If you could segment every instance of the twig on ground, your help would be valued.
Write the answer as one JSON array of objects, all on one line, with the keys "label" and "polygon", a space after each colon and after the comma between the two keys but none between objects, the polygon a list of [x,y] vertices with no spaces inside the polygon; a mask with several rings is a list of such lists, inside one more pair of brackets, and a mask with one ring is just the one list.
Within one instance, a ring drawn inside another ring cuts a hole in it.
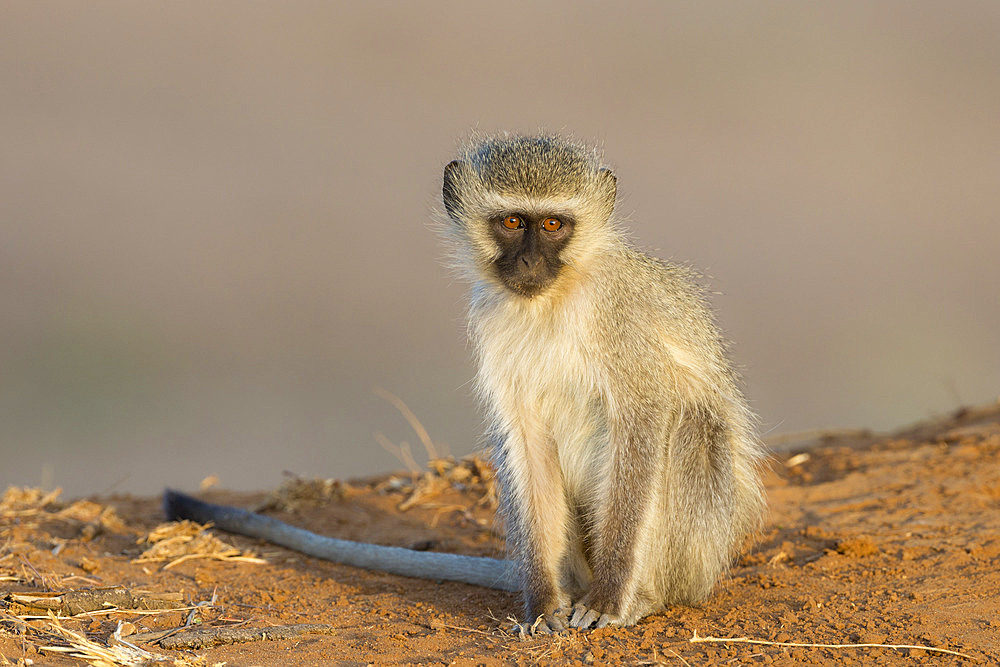
[{"label": "twig on ground", "polygon": [[795,642],[781,642],[740,637],[719,638],[715,637],[700,637],[695,630],[693,635],[688,642],[695,643],[709,642],[720,643],[743,643],[774,646],[812,648],[828,648],[832,649],[863,648],[914,649],[949,654],[976,661],[975,657],[962,653],[942,648],[923,645],[893,644],[863,643],[830,644]]},{"label": "twig on ground", "polygon": [[689,663],[676,651],[668,648],[669,651],[676,657],[687,667],[691,667]]},{"label": "twig on ground", "polygon": [[[164,630],[152,631],[131,635],[131,641],[138,643],[155,643],[161,640],[178,634],[191,627],[194,622],[196,612],[200,609],[207,608],[215,606],[217,599],[217,589],[214,589],[210,600],[198,602],[194,606],[190,607],[190,611],[184,625]],[[248,621],[238,621],[237,625],[223,626],[224,627],[238,627],[246,624]]]},{"label": "twig on ground", "polygon": [[61,616],[75,616],[100,614],[123,610],[127,610],[131,613],[163,613],[169,611],[178,611],[188,609],[182,602],[184,596],[180,593],[166,593],[154,595],[141,591],[136,591],[120,586],[85,590],[76,590],[47,595],[10,593],[7,598],[10,602],[27,610],[32,609]]},{"label": "twig on ground", "polygon": [[204,628],[181,632],[156,641],[164,649],[203,649],[221,645],[261,641],[289,639],[306,634],[332,634],[338,629],[326,624],[293,624],[293,625],[269,627],[232,627]]},{"label": "twig on ground", "polygon": [[451,625],[436,620],[432,620],[427,625],[432,629],[436,629],[441,628],[458,630],[483,635],[495,640],[496,638],[491,635],[491,633],[476,629],[466,627]]}]

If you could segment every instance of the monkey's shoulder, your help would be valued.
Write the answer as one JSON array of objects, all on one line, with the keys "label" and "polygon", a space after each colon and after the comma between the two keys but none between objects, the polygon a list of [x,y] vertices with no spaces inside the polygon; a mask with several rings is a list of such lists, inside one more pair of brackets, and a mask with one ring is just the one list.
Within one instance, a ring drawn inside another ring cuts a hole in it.
[{"label": "monkey's shoulder", "polygon": [[601,296],[593,302],[604,317],[622,325],[643,326],[673,326],[699,329],[714,328],[713,320],[702,275],[690,267],[661,259],[626,246],[594,273],[593,284]]}]

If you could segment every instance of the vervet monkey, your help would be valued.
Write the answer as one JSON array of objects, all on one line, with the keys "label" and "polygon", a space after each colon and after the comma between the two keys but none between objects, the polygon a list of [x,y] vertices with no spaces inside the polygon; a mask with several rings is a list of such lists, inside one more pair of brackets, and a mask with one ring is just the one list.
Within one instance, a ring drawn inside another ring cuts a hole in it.
[{"label": "vervet monkey", "polygon": [[629,625],[665,604],[697,602],[705,597],[759,522],[765,507],[758,469],[764,454],[714,320],[691,271],[647,256],[630,245],[613,219],[617,180],[594,149],[553,136],[504,136],[473,142],[444,170],[443,197],[453,257],[472,285],[469,326],[479,368],[476,385],[485,406],[509,548],[521,574],[525,623],[544,630]]},{"label": "vervet monkey", "polygon": [[703,600],[760,522],[765,507],[758,469],[765,455],[704,296],[692,271],[652,258],[633,248],[615,222],[616,179],[595,149],[554,136],[503,135],[470,142],[444,171],[442,225],[456,265],[472,285],[469,327],[479,366],[476,385],[485,407],[511,561],[423,552],[324,538],[272,519],[167,492],[167,515],[215,522],[220,528],[267,539],[336,562],[423,578],[455,580],[523,593],[523,627],[533,633],[631,624],[668,604]]}]

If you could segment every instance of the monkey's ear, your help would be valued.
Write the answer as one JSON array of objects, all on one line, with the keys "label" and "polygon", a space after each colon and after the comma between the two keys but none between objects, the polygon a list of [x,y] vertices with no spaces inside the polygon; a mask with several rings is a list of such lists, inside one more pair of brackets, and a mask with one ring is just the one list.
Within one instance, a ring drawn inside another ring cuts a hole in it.
[{"label": "monkey's ear", "polygon": [[602,189],[605,195],[606,200],[613,209],[615,201],[617,189],[617,179],[611,169],[603,166],[599,171],[599,175]]},{"label": "monkey's ear", "polygon": [[464,163],[459,160],[454,160],[446,165],[444,172],[442,192],[442,196],[446,211],[453,219],[457,218],[460,203],[458,195],[459,187],[458,182],[460,174],[464,167]]},{"label": "monkey's ear", "polygon": [[606,190],[612,198],[616,195],[617,185],[617,178],[609,167],[602,167],[599,171],[599,175]]}]

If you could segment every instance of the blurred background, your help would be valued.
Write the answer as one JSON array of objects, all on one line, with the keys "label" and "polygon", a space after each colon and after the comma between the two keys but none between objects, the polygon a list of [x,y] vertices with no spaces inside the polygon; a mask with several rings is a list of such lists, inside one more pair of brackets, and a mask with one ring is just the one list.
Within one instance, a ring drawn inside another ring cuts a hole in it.
[{"label": "blurred background", "polygon": [[105,3],[3,2],[0,13],[0,484],[63,486],[67,493],[158,492],[165,484],[191,489],[212,472],[230,489],[273,487],[285,471],[339,479],[402,467],[373,434],[422,449],[406,419],[373,389],[379,386],[405,401],[436,441],[458,455],[480,446],[480,419],[468,384],[473,372],[464,334],[464,286],[449,275],[428,212],[439,200],[441,169],[470,130],[563,131],[601,144],[619,176],[621,213],[638,245],[702,270],[767,435],[816,427],[892,427],[1000,395],[1000,5],[992,0],[949,2],[726,3],[240,2]]}]

